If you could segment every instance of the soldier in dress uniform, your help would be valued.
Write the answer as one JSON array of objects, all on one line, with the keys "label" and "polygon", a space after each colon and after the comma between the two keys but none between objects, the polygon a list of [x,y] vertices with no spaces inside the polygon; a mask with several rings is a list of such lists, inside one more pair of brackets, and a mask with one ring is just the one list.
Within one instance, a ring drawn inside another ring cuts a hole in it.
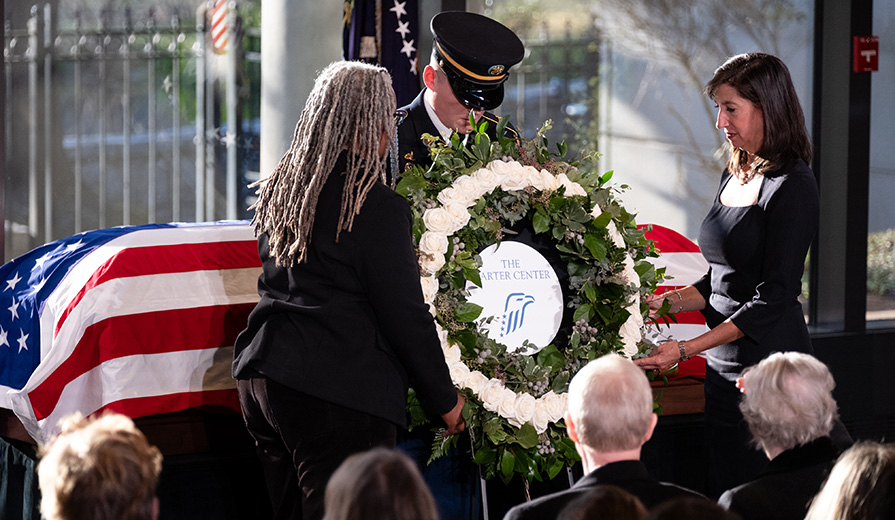
[{"label": "soldier in dress uniform", "polygon": [[[434,38],[432,57],[423,72],[424,88],[412,103],[397,110],[397,140],[399,173],[416,164],[425,166],[431,163],[428,147],[421,138],[425,132],[448,142],[453,132],[466,134],[472,130],[468,120],[471,110],[477,122],[483,118],[489,122],[487,134],[496,141],[496,130],[499,118],[490,112],[502,103],[504,96],[504,84],[509,76],[510,68],[523,60],[524,46],[514,32],[498,22],[479,14],[457,11],[437,13],[432,19],[430,26]],[[508,124],[504,134],[515,139],[519,134]]]},{"label": "soldier in dress uniform", "polygon": [[[431,161],[428,147],[421,137],[426,133],[441,138],[447,144],[453,132],[470,133],[469,115],[472,110],[476,122],[483,118],[488,122],[487,134],[495,141],[499,118],[490,112],[502,103],[510,68],[523,60],[524,46],[514,32],[498,22],[484,16],[469,12],[447,11],[433,16],[430,26],[434,39],[431,60],[423,72],[424,88],[410,104],[399,109],[396,114],[397,131],[398,171],[402,172],[415,165],[429,166]],[[466,434],[461,437],[458,448],[449,449],[446,455],[427,465],[432,439],[428,428],[421,427],[400,436],[398,446],[416,461],[436,500],[442,520],[478,520],[481,514],[481,493],[477,469],[471,459],[470,440]],[[517,131],[508,124],[504,135],[518,139]]]}]

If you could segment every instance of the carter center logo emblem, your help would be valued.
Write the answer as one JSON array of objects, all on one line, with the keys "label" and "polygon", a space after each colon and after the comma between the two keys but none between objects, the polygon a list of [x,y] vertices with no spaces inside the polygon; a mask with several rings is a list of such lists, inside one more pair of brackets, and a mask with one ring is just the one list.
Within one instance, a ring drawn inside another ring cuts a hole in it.
[{"label": "carter center logo emblem", "polygon": [[489,322],[481,324],[481,330],[491,338],[507,346],[508,351],[518,350],[526,340],[537,347],[542,348],[552,343],[561,323],[563,311],[561,286],[554,270],[547,260],[535,249],[520,242],[507,240],[490,246],[481,252],[482,264],[480,271],[482,284],[480,288],[468,283],[469,301],[483,307],[481,318],[491,318]]},{"label": "carter center logo emblem", "polygon": [[535,301],[535,297],[522,293],[513,293],[507,296],[504,312],[502,317],[501,332],[500,336],[503,337],[515,331],[523,326],[526,308]]}]

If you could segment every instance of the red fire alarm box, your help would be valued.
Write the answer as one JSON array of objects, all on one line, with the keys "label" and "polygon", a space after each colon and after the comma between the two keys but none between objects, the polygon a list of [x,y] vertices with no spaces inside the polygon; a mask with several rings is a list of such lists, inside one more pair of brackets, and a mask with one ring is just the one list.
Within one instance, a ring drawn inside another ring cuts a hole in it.
[{"label": "red fire alarm box", "polygon": [[853,72],[872,72],[878,70],[879,54],[879,36],[853,36]]}]

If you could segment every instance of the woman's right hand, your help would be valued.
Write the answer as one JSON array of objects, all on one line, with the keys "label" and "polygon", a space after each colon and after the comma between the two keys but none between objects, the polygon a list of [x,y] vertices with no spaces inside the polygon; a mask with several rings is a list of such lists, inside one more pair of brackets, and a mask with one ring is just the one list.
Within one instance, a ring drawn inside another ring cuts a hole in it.
[{"label": "woman's right hand", "polygon": [[462,415],[462,411],[466,401],[464,397],[458,394],[457,402],[453,409],[441,416],[448,427],[444,433],[445,437],[465,431],[465,420]]}]

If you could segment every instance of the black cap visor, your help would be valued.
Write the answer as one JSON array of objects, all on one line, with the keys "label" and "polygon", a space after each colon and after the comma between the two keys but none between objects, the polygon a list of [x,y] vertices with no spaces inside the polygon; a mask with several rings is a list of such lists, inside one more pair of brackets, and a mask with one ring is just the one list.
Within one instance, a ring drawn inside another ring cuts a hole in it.
[{"label": "black cap visor", "polygon": [[470,81],[453,70],[448,66],[443,68],[452,90],[457,99],[468,108],[478,110],[491,110],[497,108],[502,103],[504,96],[504,90],[503,81],[495,85],[485,85]]}]

